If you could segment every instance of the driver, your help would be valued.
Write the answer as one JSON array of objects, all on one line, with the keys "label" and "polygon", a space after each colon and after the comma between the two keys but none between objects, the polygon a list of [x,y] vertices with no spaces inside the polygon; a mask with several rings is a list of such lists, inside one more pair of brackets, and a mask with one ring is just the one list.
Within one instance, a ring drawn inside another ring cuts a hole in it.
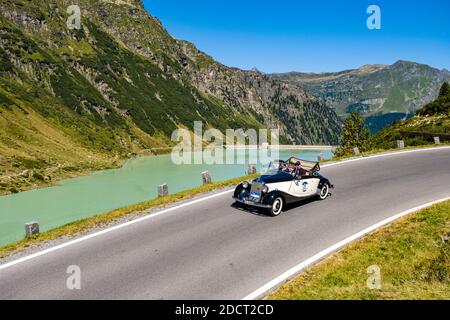
[{"label": "driver", "polygon": [[280,171],[284,171],[286,168],[286,163],[283,161],[279,163],[279,167],[278,170]]}]

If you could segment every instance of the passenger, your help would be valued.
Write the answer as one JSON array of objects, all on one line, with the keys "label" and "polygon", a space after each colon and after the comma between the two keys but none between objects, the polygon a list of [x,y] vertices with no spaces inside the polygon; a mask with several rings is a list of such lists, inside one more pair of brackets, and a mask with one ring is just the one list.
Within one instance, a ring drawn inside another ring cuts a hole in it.
[{"label": "passenger", "polygon": [[296,165],[296,178],[299,179],[303,176],[305,171],[302,167],[300,161],[297,161],[295,167]]},{"label": "passenger", "polygon": [[296,170],[296,165],[292,164],[290,164],[287,169],[288,172],[292,174],[294,174]]}]

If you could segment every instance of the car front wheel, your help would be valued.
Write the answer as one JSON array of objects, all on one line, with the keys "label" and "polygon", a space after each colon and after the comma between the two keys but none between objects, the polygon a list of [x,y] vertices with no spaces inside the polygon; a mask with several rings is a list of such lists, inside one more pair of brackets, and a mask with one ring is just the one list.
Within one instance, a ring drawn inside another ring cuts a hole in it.
[{"label": "car front wheel", "polygon": [[270,209],[269,208],[269,212],[273,217],[280,215],[282,211],[284,202],[283,203],[283,199],[280,197],[276,197],[278,198],[275,198]]},{"label": "car front wheel", "polygon": [[325,200],[329,195],[329,191],[330,189],[328,184],[327,183],[323,183],[325,184],[321,187],[319,194],[319,199],[321,200]]}]

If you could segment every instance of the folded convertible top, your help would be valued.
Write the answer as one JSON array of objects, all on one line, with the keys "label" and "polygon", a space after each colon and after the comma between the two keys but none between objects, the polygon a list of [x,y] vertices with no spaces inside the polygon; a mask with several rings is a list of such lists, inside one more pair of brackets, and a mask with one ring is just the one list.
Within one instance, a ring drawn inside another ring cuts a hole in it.
[{"label": "folded convertible top", "polygon": [[320,166],[319,162],[315,162],[299,159],[294,157],[290,157],[287,163],[295,165],[299,161],[302,167],[302,168],[308,171],[320,171]]}]

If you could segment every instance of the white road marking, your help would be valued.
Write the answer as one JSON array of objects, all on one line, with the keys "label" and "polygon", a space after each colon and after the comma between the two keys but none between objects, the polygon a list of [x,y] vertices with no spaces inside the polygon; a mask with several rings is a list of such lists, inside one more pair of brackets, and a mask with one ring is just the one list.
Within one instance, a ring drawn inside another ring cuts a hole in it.
[{"label": "white road marking", "polygon": [[390,156],[401,155],[405,154],[421,152],[430,151],[443,150],[450,149],[450,146],[445,146],[441,147],[435,147],[419,149],[415,149],[385,153],[377,154],[366,156],[361,156],[359,157],[346,160],[343,160],[323,165],[322,167],[329,167],[348,163],[365,160]]},{"label": "white road marking", "polygon": [[347,238],[321,251],[313,256],[293,267],[245,297],[241,300],[253,300],[262,297],[263,295],[281,285],[295,276],[308,267],[312,265],[356,240],[359,239],[381,227],[386,225],[402,217],[429,207],[436,204],[450,200],[450,196],[442,199],[430,202],[402,212],[381,221],[359,232],[354,234]]},{"label": "white road marking", "polygon": [[[64,248],[99,236],[123,228],[161,215],[201,202],[233,192],[235,190],[231,189],[220,193],[201,198],[170,208],[130,221],[90,234],[64,243],[44,250],[9,262],[4,264],[0,265],[0,271],[18,264],[44,255]],[[385,153],[377,155],[345,160],[323,165],[322,167],[329,167],[356,161],[365,160],[382,157],[401,154],[416,152],[450,149],[450,145],[449,147],[439,147],[420,149],[416,149],[398,152]]]}]

